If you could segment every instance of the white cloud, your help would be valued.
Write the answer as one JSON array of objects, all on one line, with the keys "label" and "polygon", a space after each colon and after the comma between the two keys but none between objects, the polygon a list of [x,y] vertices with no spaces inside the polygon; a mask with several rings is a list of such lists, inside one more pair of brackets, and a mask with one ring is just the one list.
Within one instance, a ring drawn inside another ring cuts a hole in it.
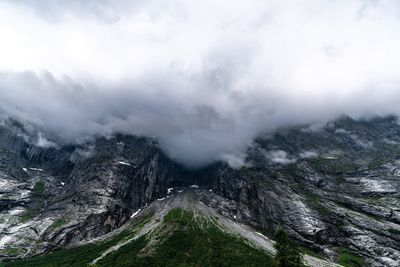
[{"label": "white cloud", "polygon": [[216,158],[225,162],[232,168],[238,169],[239,168],[246,166],[251,166],[244,160],[246,159],[246,155],[244,154],[223,154]]},{"label": "white cloud", "polygon": [[289,156],[287,152],[282,150],[275,150],[271,151],[267,151],[266,153],[264,153],[265,156],[270,162],[278,164],[285,165],[289,164],[294,163],[297,161],[295,157],[293,157]]},{"label": "white cloud", "polygon": [[317,158],[319,155],[319,153],[314,151],[304,151],[302,152],[301,152],[299,156],[300,156],[300,158],[306,159],[313,158]]},{"label": "white cloud", "polygon": [[38,138],[36,144],[34,144],[40,147],[48,148],[53,147],[57,147],[57,145],[53,142],[45,138],[41,132],[38,133]]},{"label": "white cloud", "polygon": [[49,139],[76,142],[94,134],[108,134],[118,131],[158,138],[163,149],[172,157],[190,165],[206,164],[225,155],[241,156],[255,135],[289,124],[308,123],[315,125],[340,115],[362,116],[400,114],[400,74],[400,11],[399,2],[394,0],[379,1],[365,0],[334,1],[314,0],[298,2],[277,0],[221,1],[210,0],[140,1],[27,1],[0,1],[0,107],[7,114],[39,128]]}]

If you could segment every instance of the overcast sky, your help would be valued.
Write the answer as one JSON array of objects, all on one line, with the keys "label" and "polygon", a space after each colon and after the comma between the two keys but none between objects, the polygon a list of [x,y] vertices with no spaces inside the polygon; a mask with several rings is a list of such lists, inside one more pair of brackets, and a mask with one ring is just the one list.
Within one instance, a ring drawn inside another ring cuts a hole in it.
[{"label": "overcast sky", "polygon": [[344,114],[357,117],[400,113],[400,0],[308,0],[300,1],[268,0],[225,1],[219,0],[124,1],[30,0],[0,0],[0,108],[5,114],[39,128],[46,138],[59,142],[79,142],[93,135],[120,132],[150,136],[158,139],[163,149],[173,158],[188,165],[197,166],[221,159],[240,164],[246,148],[257,134],[286,125],[323,122]]}]

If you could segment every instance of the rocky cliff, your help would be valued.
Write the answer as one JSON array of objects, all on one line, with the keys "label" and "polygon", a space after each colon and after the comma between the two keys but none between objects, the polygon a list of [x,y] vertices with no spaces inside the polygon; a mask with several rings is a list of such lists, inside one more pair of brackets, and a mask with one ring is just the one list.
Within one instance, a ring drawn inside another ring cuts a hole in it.
[{"label": "rocky cliff", "polygon": [[61,145],[39,146],[32,137],[32,133],[16,122],[8,121],[0,129],[0,257],[4,260],[30,257],[40,254],[46,254],[56,249],[73,247],[94,240],[124,227],[137,212],[171,195],[192,187],[209,193],[202,196],[201,202],[224,218],[248,227],[271,238],[277,227],[282,226],[311,254],[315,253],[333,262],[347,253],[369,266],[399,266],[400,262],[400,127],[395,117],[356,121],[345,117],[324,125],[302,126],[280,129],[277,133],[261,135],[247,151],[246,165],[234,169],[223,163],[217,163],[200,170],[188,170],[168,158],[159,148],[156,141],[148,138],[119,135],[96,138],[81,145]]}]

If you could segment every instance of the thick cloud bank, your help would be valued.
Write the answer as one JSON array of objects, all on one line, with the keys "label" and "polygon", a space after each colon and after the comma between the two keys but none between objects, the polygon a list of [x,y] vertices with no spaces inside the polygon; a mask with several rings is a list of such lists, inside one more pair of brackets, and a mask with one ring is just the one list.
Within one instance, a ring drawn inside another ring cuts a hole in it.
[{"label": "thick cloud bank", "polygon": [[209,0],[139,1],[27,1],[0,1],[0,108],[3,113],[39,128],[47,139],[59,142],[79,142],[93,135],[120,132],[150,136],[158,139],[163,149],[172,157],[187,165],[200,166],[221,158],[235,166],[243,165],[243,152],[257,134],[285,125],[326,121],[340,115],[362,116],[400,114],[400,3],[395,0],[352,0],[342,1],[318,0],[300,1],[264,0],[230,1]]}]

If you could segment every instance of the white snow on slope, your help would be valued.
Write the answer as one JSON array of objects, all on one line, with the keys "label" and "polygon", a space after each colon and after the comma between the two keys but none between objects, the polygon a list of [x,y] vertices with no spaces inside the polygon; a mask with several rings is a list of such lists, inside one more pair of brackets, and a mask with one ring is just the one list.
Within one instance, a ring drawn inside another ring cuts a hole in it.
[{"label": "white snow on slope", "polygon": [[141,210],[140,207],[137,211],[132,214],[130,218],[134,218]]},{"label": "white snow on slope", "polygon": [[131,164],[121,161],[119,161],[118,164],[127,166],[131,166]]}]

